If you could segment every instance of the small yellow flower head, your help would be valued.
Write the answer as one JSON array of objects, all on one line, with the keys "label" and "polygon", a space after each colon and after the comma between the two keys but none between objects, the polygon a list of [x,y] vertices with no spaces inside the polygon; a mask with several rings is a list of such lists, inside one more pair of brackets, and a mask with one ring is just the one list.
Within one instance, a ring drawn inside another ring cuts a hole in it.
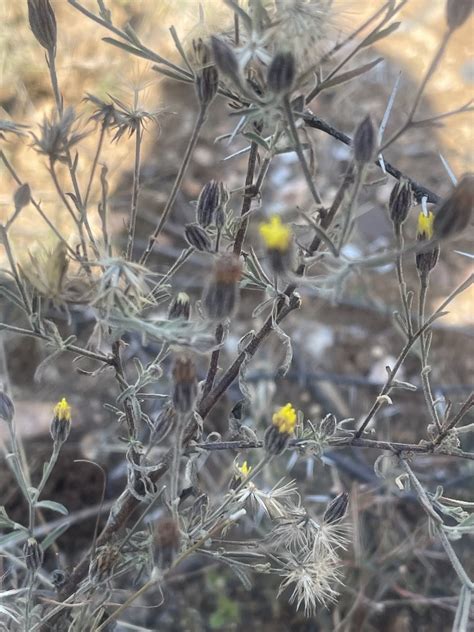
[{"label": "small yellow flower head", "polygon": [[433,231],[434,215],[430,210],[426,216],[422,210],[418,216],[417,239],[420,240],[428,240],[432,239],[433,235]]},{"label": "small yellow flower head", "polygon": [[238,468],[238,470],[241,476],[242,479],[247,478],[250,473],[252,469],[253,468],[248,466],[247,461],[244,461],[242,465]]},{"label": "small yellow flower head", "polygon": [[291,229],[286,225],[282,223],[280,217],[274,214],[268,222],[260,224],[259,231],[268,250],[277,250],[281,252],[287,252],[291,243]]},{"label": "small yellow flower head", "polygon": [[71,421],[71,408],[66,399],[67,398],[62,398],[56,405],[54,408],[54,416],[60,421]]},{"label": "small yellow flower head", "polygon": [[69,435],[71,427],[71,408],[66,399],[67,398],[63,398],[55,405],[53,412],[53,417],[50,428],[51,435],[54,441],[60,444],[64,443],[67,439]]},{"label": "small yellow flower head", "polygon": [[297,417],[296,412],[294,408],[291,403],[287,403],[286,405],[282,407],[273,415],[272,419],[273,425],[277,428],[279,433],[286,434],[291,434],[294,430],[296,423]]}]

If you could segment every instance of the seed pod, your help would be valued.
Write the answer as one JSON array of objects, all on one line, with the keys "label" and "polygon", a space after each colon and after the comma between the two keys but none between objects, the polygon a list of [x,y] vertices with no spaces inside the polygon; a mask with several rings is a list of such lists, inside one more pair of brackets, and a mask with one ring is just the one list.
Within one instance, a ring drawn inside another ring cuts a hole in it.
[{"label": "seed pod", "polygon": [[439,239],[446,239],[465,230],[469,224],[474,206],[474,174],[465,174],[459,181],[449,197],[442,203],[435,215],[433,225],[434,235]]},{"label": "seed pod", "polygon": [[201,72],[197,73],[196,78],[196,90],[201,106],[208,107],[213,100],[217,93],[218,87],[218,82],[219,78],[217,69],[215,65],[209,65],[211,66],[204,67]]},{"label": "seed pod", "polygon": [[4,392],[0,390],[0,419],[4,420],[9,424],[12,422],[15,412],[14,404],[9,396]]},{"label": "seed pod", "polygon": [[51,54],[55,54],[57,38],[57,28],[55,16],[49,0],[28,0],[28,17],[30,27],[35,37],[42,47],[46,49]]},{"label": "seed pod", "polygon": [[267,75],[267,84],[270,90],[276,94],[286,94],[291,91],[295,76],[295,61],[292,52],[280,52],[275,55],[270,64]]},{"label": "seed pod", "polygon": [[214,180],[210,180],[201,190],[198,200],[196,214],[197,221],[203,228],[207,228],[214,220],[216,211],[220,208],[223,194],[222,184]]},{"label": "seed pod", "polygon": [[210,239],[205,230],[197,223],[185,225],[185,235],[186,239],[190,245],[199,251],[205,251],[209,252],[212,248],[212,244]]},{"label": "seed pod", "polygon": [[211,63],[211,52],[208,45],[201,37],[197,39],[193,39],[192,43],[194,55],[194,60],[199,70],[200,70]]},{"label": "seed pod", "polygon": [[50,428],[50,433],[54,442],[63,443],[66,441],[69,435],[71,427],[71,408],[64,397],[54,408],[54,413]]},{"label": "seed pod", "polygon": [[28,183],[23,183],[15,192],[14,197],[14,201],[15,211],[19,211],[30,203],[31,196],[31,192],[30,187]]},{"label": "seed pod", "polygon": [[238,60],[232,48],[225,42],[221,39],[214,36],[211,37],[211,42],[214,60],[220,73],[221,73],[231,79],[238,84],[240,83]]},{"label": "seed pod", "polygon": [[359,125],[356,130],[354,136],[353,142],[354,160],[360,165],[368,163],[372,161],[374,157],[376,146],[376,132],[370,115],[367,115]]},{"label": "seed pod", "polygon": [[239,290],[238,283],[240,279],[241,271],[241,265],[239,259],[232,255],[225,255],[216,260],[212,278],[202,297],[202,303],[208,317],[214,320],[220,321],[232,315],[236,309],[239,295]]},{"label": "seed pod", "polygon": [[183,292],[179,292],[172,300],[169,307],[168,314],[168,319],[173,320],[178,319],[189,320],[191,307],[190,304],[190,299],[187,293]]},{"label": "seed pod", "polygon": [[391,219],[395,227],[396,226],[401,226],[406,219],[409,211],[413,203],[413,194],[410,182],[405,178],[401,178],[395,185],[392,190],[390,195],[389,206]]},{"label": "seed pod", "polygon": [[286,433],[281,433],[275,425],[270,425],[266,430],[264,436],[264,447],[267,453],[271,455],[276,456],[284,452],[288,445],[290,439],[290,435]]},{"label": "seed pod", "polygon": [[35,538],[32,537],[28,538],[23,547],[23,553],[27,569],[33,573],[35,573],[41,566],[43,562],[44,554],[43,550],[41,546]]},{"label": "seed pod", "polygon": [[198,385],[196,375],[196,368],[192,359],[185,356],[177,357],[172,372],[174,384],[172,399],[174,407],[176,411],[185,414],[192,411],[197,397],[198,389]]},{"label": "seed pod", "polygon": [[329,504],[324,514],[323,519],[324,523],[329,524],[333,524],[340,521],[344,516],[346,512],[348,504],[349,498],[348,494],[344,492],[335,497]]},{"label": "seed pod", "polygon": [[457,29],[463,25],[472,13],[474,8],[472,0],[447,0],[446,7],[446,18],[449,29],[452,31]]},{"label": "seed pod", "polygon": [[[439,257],[439,247],[435,244],[431,244],[417,252],[415,256],[416,266],[420,276],[427,276],[436,265]],[[420,242],[432,240],[434,234],[433,230],[434,216],[430,210],[426,217],[423,212],[420,212],[418,219],[417,241]]]}]

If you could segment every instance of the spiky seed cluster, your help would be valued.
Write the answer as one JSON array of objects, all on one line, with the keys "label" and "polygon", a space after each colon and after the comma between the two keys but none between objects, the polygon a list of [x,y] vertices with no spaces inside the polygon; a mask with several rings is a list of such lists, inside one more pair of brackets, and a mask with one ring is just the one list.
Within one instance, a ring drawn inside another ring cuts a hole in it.
[{"label": "spiky seed cluster", "polygon": [[202,300],[203,306],[208,317],[214,320],[220,321],[231,316],[234,312],[237,306],[239,294],[239,282],[241,274],[241,265],[239,259],[233,255],[223,255],[216,260],[211,281],[204,292]]},{"label": "spiky seed cluster", "polygon": [[272,92],[277,95],[289,93],[292,89],[295,77],[295,62],[293,54],[290,52],[279,52],[273,58],[268,70],[267,77],[267,85]]},{"label": "spiky seed cluster", "polygon": [[405,178],[401,178],[394,186],[390,194],[389,207],[391,219],[395,227],[401,226],[406,219],[413,202],[413,194],[410,182]]},{"label": "spiky seed cluster", "polygon": [[196,374],[196,368],[194,362],[190,357],[184,356],[178,356],[175,361],[172,372],[173,380],[173,392],[172,399],[175,410],[180,413],[186,414],[192,411],[198,394],[198,386]]},{"label": "spiky seed cluster", "polygon": [[434,235],[439,239],[445,239],[461,233],[466,229],[470,222],[474,205],[474,174],[465,174],[457,184],[451,194],[441,205],[437,211],[434,218],[433,227]]},{"label": "spiky seed cluster", "polygon": [[290,227],[282,222],[280,216],[274,215],[269,221],[261,224],[259,230],[263,241],[266,247],[270,264],[274,272],[279,273],[285,272],[289,267],[291,263],[292,247],[292,232]]},{"label": "spiky seed cluster", "polygon": [[32,31],[39,44],[51,54],[55,54],[57,38],[57,28],[55,16],[49,0],[28,0],[28,14],[29,24]]},{"label": "spiky seed cluster", "polygon": [[272,425],[266,431],[264,437],[264,443],[266,451],[272,455],[276,455],[280,454],[286,449],[291,435],[294,431],[297,418],[296,411],[290,402],[276,411],[272,418]]},{"label": "spiky seed cluster", "polygon": [[[436,265],[439,257],[439,246],[431,243],[417,252],[415,258],[417,270],[421,276],[427,276]],[[434,214],[430,210],[426,216],[421,210],[418,217],[417,241],[421,243],[425,242],[429,242],[433,239],[434,233],[433,225],[434,223]]]},{"label": "spiky seed cluster", "polygon": [[35,573],[42,565],[44,557],[44,553],[42,548],[39,542],[35,538],[31,537],[28,538],[23,547],[23,554],[25,559],[26,567],[30,572]]},{"label": "spiky seed cluster", "polygon": [[12,422],[15,412],[14,404],[9,396],[4,392],[0,390],[0,419],[4,420],[9,424]]},{"label": "spiky seed cluster", "polygon": [[172,300],[169,306],[168,313],[168,319],[171,320],[183,319],[184,320],[189,320],[190,316],[191,308],[190,299],[188,294],[184,292],[179,292]]},{"label": "spiky seed cluster", "polygon": [[63,398],[55,405],[53,412],[53,418],[50,427],[50,433],[53,439],[53,441],[62,444],[67,440],[71,429],[71,408],[66,399],[67,398]]},{"label": "spiky seed cluster", "polygon": [[376,132],[370,115],[367,115],[358,126],[356,129],[353,140],[353,145],[354,159],[360,166],[371,162],[374,158],[376,147]]},{"label": "spiky seed cluster", "polygon": [[185,237],[188,243],[197,250],[203,252],[210,252],[212,248],[212,243],[210,238],[204,229],[200,225],[195,223],[185,225]]},{"label": "spiky seed cluster", "polygon": [[455,30],[461,27],[467,20],[473,11],[474,7],[472,0],[447,0],[446,7],[446,18],[448,26],[450,30]]}]

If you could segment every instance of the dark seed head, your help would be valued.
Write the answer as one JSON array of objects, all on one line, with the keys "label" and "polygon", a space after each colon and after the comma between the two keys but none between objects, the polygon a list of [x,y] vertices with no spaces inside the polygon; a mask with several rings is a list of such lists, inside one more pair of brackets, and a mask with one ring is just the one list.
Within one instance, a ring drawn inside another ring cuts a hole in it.
[{"label": "dark seed head", "polygon": [[212,49],[215,63],[220,73],[237,83],[240,83],[238,60],[232,48],[225,42],[221,39],[212,35],[211,40]]},{"label": "dark seed head", "polygon": [[344,516],[346,512],[348,504],[349,498],[348,493],[341,493],[332,500],[329,504],[325,512],[323,517],[323,521],[327,524],[333,524],[340,521]]},{"label": "dark seed head", "polygon": [[288,445],[290,438],[289,434],[280,432],[276,426],[272,424],[266,429],[264,436],[264,447],[267,453],[271,455],[276,456],[284,452]]},{"label": "dark seed head", "polygon": [[198,387],[195,364],[191,358],[184,356],[179,356],[174,363],[172,374],[174,383],[172,400],[176,411],[182,413],[188,413],[193,410],[198,392]]},{"label": "dark seed head", "polygon": [[397,182],[391,191],[389,205],[391,220],[395,226],[399,226],[403,224],[413,203],[413,192],[410,183],[407,179],[403,178]]},{"label": "dark seed head", "polygon": [[40,568],[43,562],[44,555],[42,547],[36,539],[30,536],[25,543],[23,549],[23,553],[25,560],[26,565],[28,570],[34,573]]},{"label": "dark seed head", "polygon": [[169,307],[168,314],[168,319],[173,320],[178,319],[189,320],[190,316],[190,309],[191,309],[189,296],[184,292],[179,292],[172,300]]},{"label": "dark seed head", "polygon": [[0,390],[0,419],[5,420],[9,425],[12,421],[14,416],[15,410],[14,405],[10,397],[4,392]]},{"label": "dark seed head", "polygon": [[14,198],[14,202],[15,210],[19,211],[30,203],[31,196],[31,192],[30,187],[28,183],[24,183],[15,191]]},{"label": "dark seed head", "polygon": [[196,213],[197,217],[197,221],[204,229],[214,222],[216,211],[220,208],[224,193],[223,187],[222,183],[212,180],[205,184],[200,193],[198,200]]},{"label": "dark seed head", "polygon": [[469,17],[473,11],[474,7],[472,0],[447,0],[446,7],[446,17],[448,26],[451,31],[457,29],[463,25]]},{"label": "dark seed head", "polygon": [[212,244],[210,239],[205,230],[197,223],[185,225],[185,237],[189,244],[197,250],[202,251],[210,251],[212,248]]},{"label": "dark seed head", "polygon": [[443,202],[437,211],[435,216],[433,225],[434,235],[439,239],[445,239],[460,233],[466,229],[469,224],[471,218],[474,205],[474,174],[465,174],[459,181],[449,197]]},{"label": "dark seed head", "polygon": [[373,160],[376,148],[376,132],[370,115],[367,115],[356,129],[353,141],[354,160],[361,165],[371,162]]},{"label": "dark seed head", "polygon": [[267,86],[276,94],[286,94],[291,91],[294,82],[295,74],[295,61],[292,52],[282,52],[276,54],[270,64],[267,75]]},{"label": "dark seed head", "polygon": [[55,16],[49,0],[28,0],[28,16],[30,27],[35,37],[42,47],[44,47],[49,53],[54,55],[56,49],[57,33],[57,28]]}]

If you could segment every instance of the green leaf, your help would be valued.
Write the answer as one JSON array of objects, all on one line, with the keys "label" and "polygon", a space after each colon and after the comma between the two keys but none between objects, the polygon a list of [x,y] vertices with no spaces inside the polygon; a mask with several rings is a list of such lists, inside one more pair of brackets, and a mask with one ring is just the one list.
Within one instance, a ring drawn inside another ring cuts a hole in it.
[{"label": "green leaf", "polygon": [[62,524],[55,528],[41,543],[43,550],[45,551],[69,528],[70,524]]},{"label": "green leaf", "polygon": [[59,513],[65,516],[67,516],[69,512],[65,506],[57,502],[49,500],[43,500],[36,503],[35,506],[37,508],[42,508],[51,510]]},{"label": "green leaf", "polygon": [[318,87],[318,92],[321,92],[323,90],[340,85],[349,81],[356,77],[361,75],[369,71],[385,59],[380,57],[373,61],[338,75],[337,75],[326,81],[323,81]]},{"label": "green leaf", "polygon": [[246,132],[242,135],[250,141],[256,143],[267,151],[271,150],[268,144],[265,140],[264,138],[253,132]]}]

